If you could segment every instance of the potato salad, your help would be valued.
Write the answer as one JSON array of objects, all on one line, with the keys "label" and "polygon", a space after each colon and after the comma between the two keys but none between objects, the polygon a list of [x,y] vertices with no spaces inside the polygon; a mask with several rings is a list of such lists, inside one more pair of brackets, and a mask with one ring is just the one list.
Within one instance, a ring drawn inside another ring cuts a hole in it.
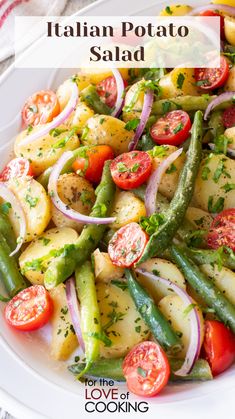
[{"label": "potato salad", "polygon": [[14,156],[0,173],[0,271],[3,288],[1,299],[7,324],[14,330],[33,333],[47,324],[51,323],[50,356],[71,372],[71,378],[82,380],[86,377],[97,377],[125,381],[129,390],[137,396],[154,397],[171,381],[211,380],[232,366],[235,359],[235,40],[235,13],[234,0],[215,0],[204,6],[194,8],[189,5],[171,4],[161,11],[161,16],[216,16],[220,18],[221,51],[219,68],[176,68],[116,69],[104,70],[82,69],[58,86],[57,91],[43,90],[33,93],[22,106],[22,130],[17,134],[14,144]]}]

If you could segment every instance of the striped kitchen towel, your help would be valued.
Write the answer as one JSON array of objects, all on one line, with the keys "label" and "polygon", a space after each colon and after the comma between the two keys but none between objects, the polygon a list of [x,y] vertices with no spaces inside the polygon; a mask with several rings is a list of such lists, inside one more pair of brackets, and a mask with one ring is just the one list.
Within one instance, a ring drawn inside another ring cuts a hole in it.
[{"label": "striped kitchen towel", "polygon": [[68,0],[0,0],[0,61],[5,59],[14,54],[14,16],[42,16],[46,15],[55,16],[62,14]]}]

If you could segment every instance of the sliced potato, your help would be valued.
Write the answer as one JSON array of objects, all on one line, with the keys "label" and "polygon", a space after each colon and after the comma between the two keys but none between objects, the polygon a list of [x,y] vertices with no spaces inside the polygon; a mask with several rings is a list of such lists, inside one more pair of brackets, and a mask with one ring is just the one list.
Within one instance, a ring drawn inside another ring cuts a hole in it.
[{"label": "sliced potato", "polygon": [[186,68],[176,68],[161,78],[159,84],[162,90],[162,98],[173,98],[177,96],[185,95],[189,95],[198,96],[199,94],[197,87],[195,85],[194,69]]},{"label": "sliced potato", "polygon": [[[160,301],[158,306],[161,311],[165,317],[169,320],[174,330],[182,334],[180,338],[182,345],[182,349],[178,354],[177,352],[177,357],[184,358],[186,354],[189,345],[191,334],[191,328],[189,316],[184,312],[187,308],[183,303],[181,299],[178,295],[168,295]],[[201,338],[200,343],[202,345],[204,337],[204,321],[202,313],[198,306],[196,308],[198,312],[200,321]]]},{"label": "sliced potato", "polygon": [[110,228],[117,229],[131,222],[139,222],[141,216],[146,216],[146,211],[144,203],[131,192],[121,191],[117,191],[110,217],[116,217],[116,221],[110,225]]},{"label": "sliced potato", "polygon": [[119,119],[115,118],[111,116],[103,115],[95,115],[94,117],[90,118],[87,122],[86,126],[87,130],[87,134],[83,140],[83,145],[99,145],[101,144],[110,145],[113,149],[116,155],[123,153],[128,151],[128,147],[129,143],[133,137],[134,133],[133,131],[129,131],[125,129],[125,123]]},{"label": "sliced potato", "polygon": [[[165,279],[167,279],[176,284],[183,289],[186,289],[186,284],[184,278],[182,274],[175,264],[169,261],[159,258],[152,258],[141,264],[140,267]],[[174,293],[170,288],[141,274],[137,274],[138,280],[143,287],[147,289],[150,293],[155,301],[157,302],[164,297],[170,294]]]},{"label": "sliced potato", "polygon": [[[71,96],[71,80],[67,79],[59,86],[56,93],[58,100],[60,104],[60,109],[63,110],[67,104]],[[74,80],[76,81],[79,91],[85,88],[91,83],[90,76],[86,74],[79,73],[74,76]]]},{"label": "sliced potato", "polygon": [[221,267],[220,271],[216,265],[205,264],[200,266],[200,268],[213,282],[220,290],[228,300],[232,302],[235,306],[235,273],[229,269],[225,267]]},{"label": "sliced potato", "polygon": [[[49,230],[44,233],[39,237],[32,242],[30,244],[22,253],[20,256],[19,261],[20,268],[24,274],[27,279],[33,284],[44,284],[44,273],[40,271],[35,270],[27,270],[24,272],[25,267],[27,262],[31,262],[36,259],[41,258],[48,255],[52,250],[56,250],[61,248],[66,244],[75,244],[78,238],[78,234],[74,229],[64,227],[59,229],[55,228]],[[53,257],[50,257],[42,266],[46,268],[49,264]]]},{"label": "sliced potato", "polygon": [[[77,74],[80,80],[81,76],[85,77],[89,77],[90,83],[95,84],[96,84],[108,77],[113,76],[113,72],[107,69],[88,67],[90,68],[85,68],[81,67],[81,73]],[[128,80],[129,78],[129,69],[127,68],[119,68],[119,70],[124,80]]]},{"label": "sliced potato", "polygon": [[53,359],[62,361],[68,359],[70,356],[78,346],[78,342],[72,324],[71,318],[68,309],[64,283],[60,285],[50,291],[50,295],[52,299],[54,308],[51,322],[52,324],[52,338],[50,350],[51,355]]},{"label": "sliced potato", "polygon": [[[51,205],[50,200],[45,190],[41,184],[35,180],[30,177],[25,178],[16,178],[12,179],[9,183],[9,188],[13,191],[20,203],[25,214],[26,220],[26,235],[25,242],[29,242],[38,236],[43,233],[49,222],[51,217]],[[9,210],[9,215],[13,228],[17,237],[19,236],[19,221],[16,215],[13,210]]]},{"label": "sliced potato", "polygon": [[96,280],[102,282],[110,282],[111,280],[121,278],[124,274],[124,269],[116,266],[112,263],[108,253],[102,252],[98,249],[97,248],[93,254],[94,258],[95,274]]},{"label": "sliced potato", "polygon": [[71,128],[76,127],[76,130],[77,134],[81,134],[83,129],[87,122],[89,118],[90,118],[95,114],[93,110],[87,106],[84,102],[79,102],[69,121],[69,125]]},{"label": "sliced potato", "polygon": [[235,169],[234,160],[222,154],[218,155],[211,153],[207,158],[202,161],[195,184],[194,197],[194,205],[206,211],[218,213],[224,209],[233,208],[235,207],[235,197],[234,190],[226,191],[226,186],[224,185],[235,183]]},{"label": "sliced potato", "polygon": [[188,5],[175,4],[171,4],[171,5],[165,8],[160,12],[160,16],[184,16],[188,14],[192,9],[192,7]]},{"label": "sliced potato", "polygon": [[[22,141],[27,135],[27,130],[22,131],[17,137],[15,141],[14,147],[14,151],[17,157],[22,157],[26,158],[30,160],[33,172],[38,177],[42,172],[56,163],[56,162],[65,151],[72,150],[78,148],[80,143],[78,138],[72,129],[69,131],[67,125],[62,125],[56,129],[61,131],[59,135],[48,134],[35,140],[30,144],[22,145]],[[41,125],[33,128],[33,133],[41,129]]]},{"label": "sliced potato", "polygon": [[230,91],[234,91],[235,89],[235,66],[234,66],[230,69],[229,76],[229,77],[224,87],[225,90]]},{"label": "sliced potato", "polygon": [[192,223],[193,226],[198,230],[209,230],[213,220],[213,217],[207,212],[199,208],[192,207],[188,207],[185,218]]},{"label": "sliced potato", "polygon": [[[123,111],[123,119],[126,123],[132,119],[136,118],[140,118],[141,113],[143,108],[144,96],[144,91],[142,90],[138,94],[134,105],[130,111]],[[125,101],[124,105],[125,107],[131,105],[132,103],[133,98],[136,94],[142,82],[142,80],[140,80],[132,85],[128,90],[125,96]]]},{"label": "sliced potato", "polygon": [[[95,201],[95,193],[93,188],[89,181],[78,175],[74,173],[70,173],[68,174],[64,174],[59,177],[57,184],[57,188],[60,199],[67,205],[72,209],[85,215],[89,215],[92,207]],[[52,219],[54,223],[57,227],[70,227],[80,232],[83,228],[84,224],[74,221],[70,219],[63,214],[54,206],[52,208]]]},{"label": "sliced potato", "polygon": [[[112,284],[107,284],[99,282],[97,285],[97,297],[100,310],[101,319],[101,323],[112,342],[112,346],[108,347],[103,344],[100,345],[100,353],[101,357],[110,358],[118,358],[125,355],[133,346],[148,338],[149,334],[149,330],[141,318],[129,293],[128,289],[123,290]],[[115,317],[120,319],[106,329],[106,325]]]},{"label": "sliced potato", "polygon": [[[229,138],[230,142],[229,143],[229,148],[233,149],[234,151],[235,149],[235,127],[231,127],[231,128],[226,129],[224,133],[225,136]],[[234,75],[234,89],[235,87],[235,73]]]},{"label": "sliced potato", "polygon": [[229,16],[226,16],[224,20],[224,26],[226,41],[227,39],[228,43],[234,46],[235,46],[235,19]]},{"label": "sliced potato", "polygon": [[[172,199],[174,195],[178,182],[179,176],[184,164],[186,157],[184,151],[175,161],[169,168],[169,170],[163,174],[159,187],[159,192],[168,199]],[[165,146],[165,152],[163,156],[158,156],[153,158],[153,163],[152,170],[155,170],[163,160],[167,158],[172,153],[178,149],[174,146]]]}]

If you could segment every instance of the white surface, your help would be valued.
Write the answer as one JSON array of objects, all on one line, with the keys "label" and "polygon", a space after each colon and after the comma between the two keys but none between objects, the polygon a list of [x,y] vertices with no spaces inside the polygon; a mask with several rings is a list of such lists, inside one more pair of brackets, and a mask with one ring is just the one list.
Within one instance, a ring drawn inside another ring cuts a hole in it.
[{"label": "white surface", "polygon": [[[0,316],[1,344],[0,367],[0,405],[20,419],[36,419],[40,417],[48,417],[54,419],[74,419],[80,417],[89,417],[92,415],[84,413],[84,387],[75,381],[62,364],[55,363],[49,358],[46,345],[42,340],[41,333],[25,334],[12,332]],[[150,410],[144,416],[150,418],[154,412],[156,418],[186,418],[190,419],[212,417],[216,419],[226,415],[226,419],[232,418],[233,407],[232,388],[234,393],[234,372],[230,370],[212,382],[169,386],[159,397],[149,400]],[[16,134],[20,124],[19,114],[22,104],[27,96],[36,90],[43,88],[54,80],[54,84],[58,84],[65,76],[64,70],[54,74],[49,70],[15,70],[11,68],[0,80],[0,106],[1,110],[0,139],[1,167],[7,161],[12,145],[11,138]],[[116,14],[153,13],[157,12],[156,0],[145,0],[145,2],[134,0],[119,2],[112,0],[104,0],[93,5],[82,13],[102,15]],[[111,417],[126,417],[127,414],[114,413]],[[137,413],[130,413],[137,419],[141,416]],[[194,2],[184,0],[180,3]],[[197,4],[203,3],[197,0]],[[104,415],[110,418],[110,414]]]}]

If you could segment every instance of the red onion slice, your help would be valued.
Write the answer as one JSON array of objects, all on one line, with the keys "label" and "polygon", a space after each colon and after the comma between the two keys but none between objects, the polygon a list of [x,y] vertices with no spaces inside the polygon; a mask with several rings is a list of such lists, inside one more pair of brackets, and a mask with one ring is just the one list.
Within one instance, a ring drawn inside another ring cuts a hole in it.
[{"label": "red onion slice", "polygon": [[227,92],[223,93],[210,102],[210,103],[207,108],[204,115],[204,120],[208,120],[207,119],[210,113],[213,109],[219,105],[224,102],[226,102],[230,100],[234,97],[235,97],[235,91],[229,91],[231,92]]},{"label": "red onion slice", "polygon": [[194,8],[190,13],[189,11],[188,15],[197,15],[202,12],[204,11],[211,10],[219,10],[227,12],[230,16],[235,16],[235,7],[222,4],[208,4],[210,5],[201,6]]},{"label": "red onion slice", "polygon": [[20,225],[20,231],[19,236],[17,240],[17,245],[14,251],[10,253],[10,256],[14,256],[20,249],[24,241],[26,234],[26,218],[20,203],[12,191],[8,188],[6,184],[2,182],[0,182],[0,197],[5,201],[10,203],[13,211],[15,213]]},{"label": "red onion slice", "polygon": [[[191,326],[191,334],[189,346],[186,355],[185,360],[183,364],[180,369],[173,373],[176,375],[181,376],[187,376],[192,369],[195,362],[198,358],[200,353],[200,342],[201,338],[200,321],[198,313],[196,309],[193,306],[188,314]],[[169,288],[173,290],[182,300],[182,302],[186,309],[189,305],[193,304],[193,301],[186,291],[185,291],[177,285],[166,279],[157,276],[149,272],[142,268],[137,268],[139,269],[135,269],[136,272],[145,276],[149,278],[157,281],[165,285]]]},{"label": "red onion slice", "polygon": [[[228,147],[227,148],[227,154],[234,158],[235,158],[235,150]],[[208,146],[212,149],[210,150],[214,150],[215,148],[215,144],[213,143],[208,143]]]},{"label": "red onion slice", "polygon": [[73,277],[66,281],[66,295],[68,306],[69,311],[72,321],[75,332],[80,346],[83,351],[84,353],[85,351],[85,346],[82,335],[80,324],[81,324],[80,315],[80,310],[78,301],[76,293],[75,282]]},{"label": "red onion slice", "polygon": [[123,99],[124,101],[123,95],[125,88],[124,84],[123,79],[119,71],[119,70],[114,68],[113,70],[112,68],[113,75],[115,79],[117,88],[117,97],[116,102],[114,106],[113,110],[111,114],[114,117],[118,117],[120,114],[122,109],[123,103]]},{"label": "red onion slice", "polygon": [[157,196],[158,189],[163,175],[169,167],[181,154],[183,150],[183,148],[179,148],[181,149],[178,149],[161,162],[161,163],[157,168],[151,175],[148,181],[148,182],[145,195],[145,204],[147,215],[148,216],[149,216],[156,212]]},{"label": "red onion slice", "polygon": [[55,207],[61,212],[68,218],[72,220],[80,223],[91,224],[107,224],[112,223],[117,219],[114,217],[110,217],[102,218],[87,216],[76,211],[68,207],[59,197],[57,189],[57,185],[58,179],[63,168],[66,163],[73,157],[73,153],[70,151],[63,153],[63,154],[54,166],[49,179],[48,188],[48,192]]},{"label": "red onion slice", "polygon": [[70,83],[71,91],[71,95],[69,100],[66,106],[60,114],[56,117],[49,123],[43,125],[42,128],[37,130],[31,134],[27,135],[20,143],[21,145],[25,145],[30,144],[37,139],[43,136],[48,134],[51,130],[59,126],[60,125],[69,117],[76,107],[78,99],[78,95],[79,95],[77,84],[71,80],[71,85]]},{"label": "red onion slice", "polygon": [[143,107],[139,124],[136,130],[135,134],[128,147],[129,151],[133,151],[136,147],[141,136],[143,132],[149,117],[151,113],[153,102],[154,95],[153,91],[149,90],[145,93],[144,98],[144,100]]}]

